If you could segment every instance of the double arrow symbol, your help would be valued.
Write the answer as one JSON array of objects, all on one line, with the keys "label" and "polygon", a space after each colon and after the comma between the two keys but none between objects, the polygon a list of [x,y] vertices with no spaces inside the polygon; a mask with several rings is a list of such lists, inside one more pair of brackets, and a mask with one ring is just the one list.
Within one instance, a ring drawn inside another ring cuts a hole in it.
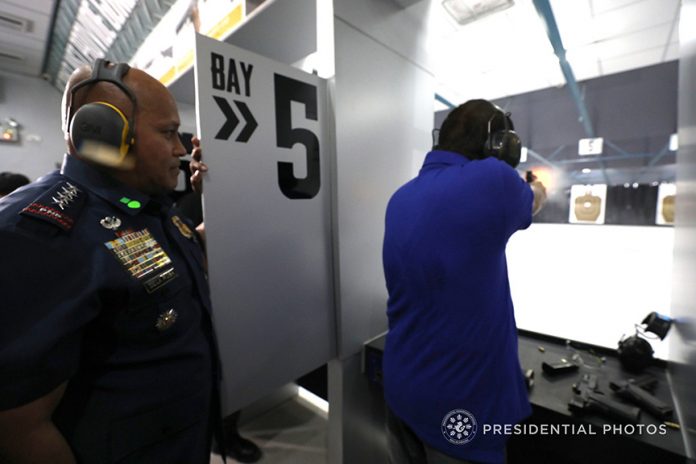
[{"label": "double arrow symbol", "polygon": [[[239,119],[226,99],[222,97],[213,96],[214,99],[226,118],[225,122],[216,135],[214,139],[224,140],[228,140],[232,133],[239,123]],[[250,138],[253,133],[258,126],[258,124],[247,106],[244,102],[234,100],[234,102],[241,114],[246,124],[235,140],[238,142],[242,142],[246,143]]]}]

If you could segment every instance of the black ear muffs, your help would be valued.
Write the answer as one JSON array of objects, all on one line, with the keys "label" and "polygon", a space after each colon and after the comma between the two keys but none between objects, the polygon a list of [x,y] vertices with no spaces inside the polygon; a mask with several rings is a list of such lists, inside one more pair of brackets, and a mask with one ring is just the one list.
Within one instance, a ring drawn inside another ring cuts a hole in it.
[{"label": "black ear muffs", "polygon": [[[67,109],[68,133],[71,141],[78,153],[98,163],[114,167],[128,168],[130,163],[126,163],[126,156],[134,142],[135,118],[137,103],[135,96],[123,81],[123,77],[130,68],[127,64],[122,63],[111,66],[109,61],[97,59],[91,77],[72,88],[70,95],[70,104]],[[133,104],[132,115],[130,119],[118,108],[110,103],[101,101],[85,104],[72,115],[72,101],[77,90],[100,81],[111,82],[121,89],[129,98]]]},{"label": "black ear muffs", "polygon": [[[520,138],[512,128],[512,124],[510,118],[510,113],[506,113],[501,109],[493,104],[495,111],[488,122],[488,134],[487,139],[484,145],[484,151],[486,156],[493,156],[505,162],[514,168],[517,167],[520,161],[522,144]],[[493,119],[501,114],[504,120],[504,129],[499,131],[492,132],[491,127]]]},{"label": "black ear muffs", "polygon": [[649,342],[636,334],[627,338],[620,340],[617,352],[621,363],[627,369],[635,372],[639,372],[649,366],[653,359],[653,349]]}]

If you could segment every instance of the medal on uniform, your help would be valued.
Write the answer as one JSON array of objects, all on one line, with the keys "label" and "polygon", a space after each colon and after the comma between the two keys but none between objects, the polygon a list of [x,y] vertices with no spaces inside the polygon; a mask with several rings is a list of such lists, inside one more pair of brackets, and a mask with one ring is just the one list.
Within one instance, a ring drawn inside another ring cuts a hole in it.
[{"label": "medal on uniform", "polygon": [[189,239],[193,239],[193,233],[186,223],[183,222],[179,216],[174,215],[171,219],[173,224],[176,226],[179,231],[185,238]]},{"label": "medal on uniform", "polygon": [[178,313],[172,308],[160,314],[159,313],[155,326],[159,331],[164,331],[170,328],[176,321],[178,317]]},{"label": "medal on uniform", "polygon": [[122,222],[120,219],[114,216],[108,216],[106,217],[105,217],[100,220],[100,224],[105,228],[111,230],[116,230],[121,226]]}]

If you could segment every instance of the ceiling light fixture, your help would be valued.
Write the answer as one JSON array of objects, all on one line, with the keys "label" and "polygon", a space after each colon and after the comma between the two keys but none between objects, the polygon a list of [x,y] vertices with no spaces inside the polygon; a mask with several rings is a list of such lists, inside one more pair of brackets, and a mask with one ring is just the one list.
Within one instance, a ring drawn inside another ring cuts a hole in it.
[{"label": "ceiling light fixture", "polygon": [[456,20],[459,25],[464,25],[477,20],[494,13],[499,12],[514,6],[514,0],[443,0],[442,4],[445,10]]}]

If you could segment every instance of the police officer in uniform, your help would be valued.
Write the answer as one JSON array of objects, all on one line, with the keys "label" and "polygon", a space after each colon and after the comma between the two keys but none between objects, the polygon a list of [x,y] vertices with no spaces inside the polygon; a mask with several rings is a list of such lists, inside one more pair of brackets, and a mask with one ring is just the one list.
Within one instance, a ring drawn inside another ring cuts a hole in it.
[{"label": "police officer in uniform", "polygon": [[[209,463],[213,431],[219,430],[218,360],[211,318],[211,306],[200,244],[192,225],[174,210],[166,194],[176,187],[180,157],[186,153],[177,135],[180,120],[174,99],[163,85],[140,70],[98,59],[93,70],[81,67],[70,77],[63,99],[63,124],[68,147],[61,169],[0,200],[0,245],[3,266],[0,277],[3,300],[0,310],[0,463]],[[194,153],[192,182],[201,184],[200,147]]]}]

